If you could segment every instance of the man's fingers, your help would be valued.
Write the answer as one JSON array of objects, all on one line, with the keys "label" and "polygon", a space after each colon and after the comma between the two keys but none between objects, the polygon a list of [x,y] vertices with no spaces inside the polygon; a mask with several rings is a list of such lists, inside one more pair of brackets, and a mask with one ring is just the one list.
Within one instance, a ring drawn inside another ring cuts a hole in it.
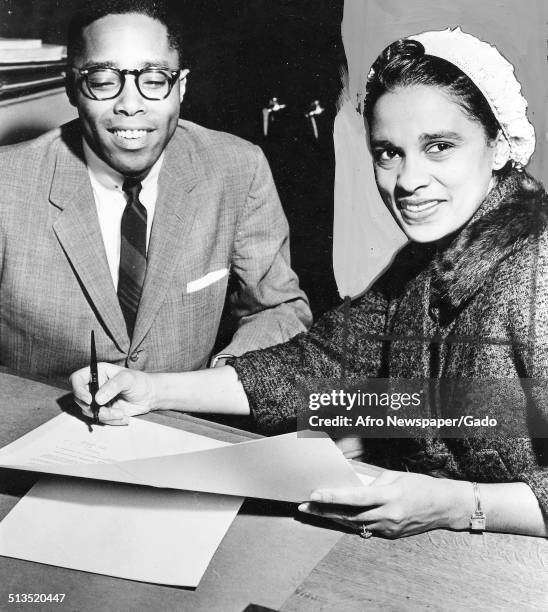
[{"label": "man's fingers", "polygon": [[[70,375],[69,381],[72,386],[74,397],[89,405],[92,400],[89,390],[90,374],[90,367],[84,367]],[[123,367],[103,362],[98,363],[98,376],[100,385],[104,385],[109,380],[125,369]],[[100,403],[106,403],[109,399]]]},{"label": "man's fingers", "polygon": [[100,388],[95,398],[98,404],[102,405],[107,403],[127,391],[131,389],[133,380],[131,375],[127,370],[121,369],[105,382]]},{"label": "man's fingers", "polygon": [[93,417],[89,404],[82,401],[79,398],[75,397],[75,401],[77,405],[81,408],[83,414],[88,417],[92,418]]},{"label": "man's fingers", "polygon": [[[99,421],[109,425],[126,425],[129,423],[127,415],[123,409],[115,407],[102,406],[99,411],[98,416]],[[89,405],[75,398],[76,402],[81,409],[83,414],[89,418],[95,418]]]},{"label": "man's fingers", "polygon": [[102,406],[99,411],[98,418],[100,422],[110,426],[123,426],[129,424],[129,420],[127,416],[122,409],[118,408],[110,408]]},{"label": "man's fingers", "polygon": [[102,385],[106,383],[106,381],[116,376],[119,372],[124,370],[125,368],[117,365],[105,362],[98,362],[98,372],[99,384]]},{"label": "man's fingers", "polygon": [[124,420],[125,418],[127,425],[127,417],[125,413],[121,408],[113,407],[101,406],[98,415],[99,420],[107,424],[112,424],[117,421]]},{"label": "man's fingers", "polygon": [[88,387],[90,376],[90,370],[88,366],[75,372],[70,376],[69,381],[71,385],[75,399],[90,405],[92,399]]}]

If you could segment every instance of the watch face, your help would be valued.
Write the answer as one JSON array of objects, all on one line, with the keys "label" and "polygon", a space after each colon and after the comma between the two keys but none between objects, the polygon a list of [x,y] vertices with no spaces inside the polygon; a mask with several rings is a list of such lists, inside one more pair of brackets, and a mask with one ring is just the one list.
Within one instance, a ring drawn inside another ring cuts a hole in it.
[{"label": "watch face", "polygon": [[486,515],[481,512],[477,512],[471,516],[470,521],[470,529],[474,531],[484,531],[486,524]]}]

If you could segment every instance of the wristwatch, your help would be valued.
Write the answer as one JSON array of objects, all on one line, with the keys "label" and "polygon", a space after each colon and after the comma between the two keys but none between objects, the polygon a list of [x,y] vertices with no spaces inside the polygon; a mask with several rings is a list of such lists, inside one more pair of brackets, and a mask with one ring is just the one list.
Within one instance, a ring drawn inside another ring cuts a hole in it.
[{"label": "wristwatch", "polygon": [[210,364],[210,368],[220,367],[224,365],[227,359],[234,358],[235,356],[231,354],[218,354],[212,359]]},{"label": "wristwatch", "polygon": [[472,484],[473,488],[475,503],[475,509],[473,513],[470,517],[470,530],[476,532],[483,532],[486,527],[486,516],[481,507],[480,491],[478,483],[474,482]]}]

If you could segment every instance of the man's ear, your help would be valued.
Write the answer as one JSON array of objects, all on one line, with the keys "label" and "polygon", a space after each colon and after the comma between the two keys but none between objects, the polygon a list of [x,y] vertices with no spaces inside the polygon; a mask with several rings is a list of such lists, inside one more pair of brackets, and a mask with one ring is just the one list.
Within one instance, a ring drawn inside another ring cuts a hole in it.
[{"label": "man's ear", "polygon": [[186,90],[186,88],[187,78],[189,73],[189,69],[183,69],[179,77],[180,87],[180,102],[182,103]]},{"label": "man's ear", "polygon": [[496,171],[501,169],[506,165],[510,158],[510,151],[509,144],[506,138],[500,129],[494,145],[495,149],[493,159],[493,164],[492,169]]},{"label": "man's ear", "polygon": [[73,75],[68,72],[65,78],[65,90],[68,98],[71,105],[77,107],[76,100],[76,94],[75,89],[76,85],[75,83],[75,79]]}]

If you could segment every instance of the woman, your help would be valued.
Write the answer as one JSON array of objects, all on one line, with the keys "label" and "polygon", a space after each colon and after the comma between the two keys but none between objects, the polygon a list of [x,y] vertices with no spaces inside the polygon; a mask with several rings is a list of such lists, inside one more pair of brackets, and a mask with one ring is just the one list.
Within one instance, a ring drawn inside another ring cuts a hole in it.
[{"label": "woman", "polygon": [[[349,377],[437,379],[441,380],[548,379],[548,264],[547,197],[542,187],[521,170],[534,150],[534,133],[511,65],[491,46],[459,30],[425,33],[391,44],[377,59],[368,78],[364,114],[368,125],[377,186],[384,202],[411,241],[374,287],[354,303],[346,321],[341,310],[330,311],[310,330],[285,344],[245,355],[216,370],[179,374],[145,374],[102,363],[100,373],[105,382],[95,398],[102,405],[100,417],[105,423],[124,424],[129,416],[157,408],[252,415],[261,431],[275,433],[292,426],[303,405],[295,384],[299,377],[330,378],[340,375],[343,361]],[[484,511],[486,529],[547,536],[548,458],[545,441],[530,436],[519,438],[499,435],[447,440],[432,436],[399,441],[368,441],[365,459],[388,468],[368,487],[314,492],[300,510],[332,518],[362,530],[364,538],[373,532],[394,538],[436,528],[468,529],[475,511]],[[547,419],[542,385],[531,385],[525,392],[516,384],[512,398],[486,397],[492,415],[527,428],[535,418],[537,426],[546,428]],[[75,396],[89,415],[88,370],[72,375]],[[445,410],[432,404],[429,411]]]}]

